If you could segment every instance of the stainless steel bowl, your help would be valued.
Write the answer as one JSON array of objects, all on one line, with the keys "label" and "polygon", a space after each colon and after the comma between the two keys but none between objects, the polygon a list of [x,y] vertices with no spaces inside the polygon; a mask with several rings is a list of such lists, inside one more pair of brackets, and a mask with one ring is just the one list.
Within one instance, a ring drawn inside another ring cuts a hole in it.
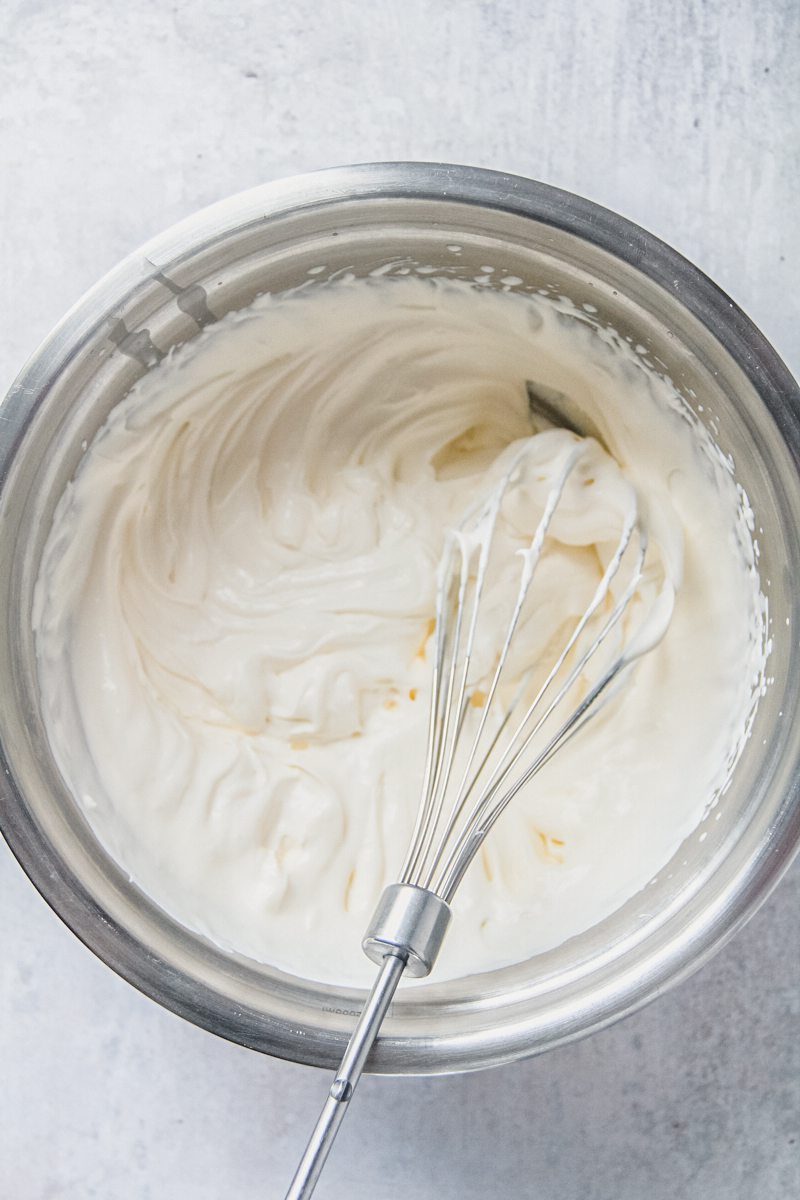
[{"label": "stainless steel bowl", "polygon": [[698,967],[748,918],[782,875],[800,841],[800,588],[800,392],[773,350],[740,310],[691,264],[638,227],[580,198],[524,179],[458,166],[389,163],[339,169],[261,187],[209,208],[165,233],[125,260],[75,306],[27,365],[3,403],[0,425],[0,584],[4,617],[0,639],[3,833],[29,877],[66,924],[115,971],[171,1010],[228,1039],[295,1061],[329,1066],[338,1061],[361,996],[354,991],[323,988],[222,951],[178,925],[136,888],[101,848],[62,781],[47,744],[39,707],[31,626],[31,594],[54,506],[97,427],[134,382],[172,346],[195,336],[200,327],[268,290],[279,290],[341,271],[363,274],[394,259],[471,279],[486,266],[592,307],[668,373],[732,459],[756,514],[761,570],[770,605],[773,680],[759,706],[753,732],[725,797],[701,830],[689,837],[653,885],[595,928],[551,953],[500,971],[400,994],[370,1065],[373,1072],[420,1073],[466,1070],[518,1059],[596,1029],[637,1008]]}]

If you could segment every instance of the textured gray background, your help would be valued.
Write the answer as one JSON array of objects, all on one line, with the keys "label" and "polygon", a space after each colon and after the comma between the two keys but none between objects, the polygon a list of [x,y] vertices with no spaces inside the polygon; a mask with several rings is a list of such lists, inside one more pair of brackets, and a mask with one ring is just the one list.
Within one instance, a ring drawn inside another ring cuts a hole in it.
[{"label": "textured gray background", "polygon": [[[581,192],[646,225],[703,267],[752,314],[797,374],[800,370],[800,12],[796,0],[553,2],[294,2],[107,0],[1,0],[0,13],[0,380],[3,386],[65,308],[108,267],[149,235],[209,201],[279,175],[339,162],[408,157],[462,161],[511,169]],[[700,974],[647,1010],[602,1034],[529,1063],[477,1076],[431,1080],[366,1080],[319,1192],[319,1197],[574,1200],[775,1200],[800,1194],[800,976],[796,927],[800,874],[797,867],[746,930]],[[156,1008],[100,965],[54,918],[3,849],[0,859],[3,948],[0,971],[0,1198],[11,1200],[207,1200],[279,1197],[322,1095],[324,1076],[224,1044]],[[369,1163],[365,1150],[390,1135],[399,1154]]]}]

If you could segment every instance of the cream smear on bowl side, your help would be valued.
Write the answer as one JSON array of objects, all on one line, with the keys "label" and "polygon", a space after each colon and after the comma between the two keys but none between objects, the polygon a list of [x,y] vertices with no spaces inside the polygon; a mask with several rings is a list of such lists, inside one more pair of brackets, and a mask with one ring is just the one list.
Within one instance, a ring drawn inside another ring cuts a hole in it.
[{"label": "cream smear on bowl side", "polygon": [[[622,486],[635,486],[650,528],[654,565],[643,587],[669,584],[677,593],[669,632],[639,665],[624,692],[516,797],[455,897],[455,925],[436,968],[439,980],[496,968],[556,946],[614,911],[658,873],[724,786],[746,735],[764,661],[763,599],[735,481],[708,434],[689,420],[673,387],[608,334],[571,320],[562,303],[440,279],[404,277],[338,281],[265,298],[207,330],[144,377],[98,432],[58,507],[37,582],[34,621],[45,726],[60,769],[101,842],[146,892],[177,919],[225,947],[313,980],[358,984],[372,978],[359,943],[377,897],[399,870],[415,814],[424,762],[436,569],[445,534],[531,428],[524,381],[570,396],[602,438],[583,477],[585,502],[549,537],[537,586],[536,619],[524,628],[526,654],[546,655],[599,580],[608,551],[608,518]],[[542,494],[571,434],[539,432]],[[534,530],[542,509],[535,491],[511,538]]]}]

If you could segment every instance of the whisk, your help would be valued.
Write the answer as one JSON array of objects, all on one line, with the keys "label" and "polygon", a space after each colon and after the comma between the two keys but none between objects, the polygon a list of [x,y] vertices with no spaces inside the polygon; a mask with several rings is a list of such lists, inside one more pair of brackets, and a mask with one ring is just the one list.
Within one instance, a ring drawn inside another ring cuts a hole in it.
[{"label": "whisk", "polygon": [[[450,903],[465,873],[488,834],[515,796],[616,692],[634,663],[663,637],[671,615],[672,597],[668,584],[650,586],[650,601],[632,632],[624,618],[645,579],[648,533],[633,487],[629,504],[620,517],[618,537],[593,595],[545,673],[530,671],[509,691],[504,675],[514,639],[557,512],[578,466],[598,447],[548,404],[543,416],[572,431],[532,539],[519,551],[519,585],[505,632],[495,649],[495,665],[480,709],[474,706],[470,675],[498,521],[510,492],[522,482],[535,437],[524,441],[491,492],[447,535],[438,575],[432,688],[422,795],[413,832],[398,882],[385,889],[362,943],[365,953],[380,969],[351,1038],[285,1200],[304,1200],[311,1196],[403,973],[419,978],[430,974],[450,921]],[[538,399],[529,391],[532,409]]]}]

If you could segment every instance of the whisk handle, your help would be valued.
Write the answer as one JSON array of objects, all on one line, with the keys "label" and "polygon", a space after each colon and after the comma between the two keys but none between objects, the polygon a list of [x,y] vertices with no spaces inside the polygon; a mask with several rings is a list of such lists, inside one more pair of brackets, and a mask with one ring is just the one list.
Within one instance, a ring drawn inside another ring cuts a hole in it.
[{"label": "whisk handle", "polygon": [[348,1044],[327,1098],[286,1196],[285,1200],[305,1200],[312,1195],[367,1059],[404,971],[411,976],[420,978],[428,975],[436,959],[450,920],[450,907],[437,894],[413,884],[394,884],[385,888],[362,943],[365,953],[380,969]]},{"label": "whisk handle", "polygon": [[377,977],[353,1032],[322,1110],[286,1196],[286,1200],[305,1200],[312,1195],[365,1064],[367,1058],[385,1017],[406,965],[406,956],[389,951],[384,957]]}]

